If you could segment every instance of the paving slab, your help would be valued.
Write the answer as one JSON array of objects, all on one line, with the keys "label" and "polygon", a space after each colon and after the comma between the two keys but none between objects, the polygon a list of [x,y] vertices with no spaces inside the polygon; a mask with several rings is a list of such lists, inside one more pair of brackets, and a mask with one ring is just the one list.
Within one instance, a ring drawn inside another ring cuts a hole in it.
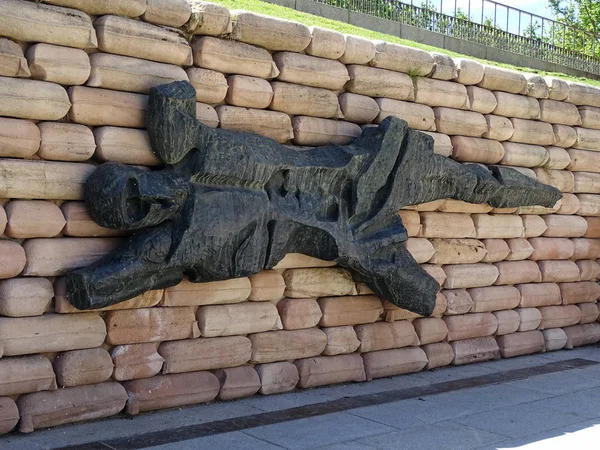
[{"label": "paving slab", "polygon": [[532,404],[523,404],[514,406],[499,408],[480,413],[478,413],[456,419],[456,422],[471,427],[514,438],[524,437],[529,435],[563,427],[586,421],[583,417],[556,411]]},{"label": "paving slab", "polygon": [[567,449],[586,450],[597,450],[600,439],[600,425],[595,421],[590,421],[577,424],[527,436],[528,437],[508,440],[495,445],[481,447],[481,450],[506,450],[510,449],[529,450],[563,450]]},{"label": "paving slab", "polygon": [[336,413],[315,418],[311,418],[260,427],[246,430],[246,433],[252,436],[283,447],[292,450],[314,449],[322,446],[350,441],[369,436],[373,436],[393,432],[394,428],[346,413]]},{"label": "paving slab", "polygon": [[508,440],[506,436],[478,429],[452,421],[444,421],[433,424],[425,425],[405,430],[371,437],[359,440],[363,444],[372,446],[381,450],[450,450],[468,450]]},{"label": "paving slab", "polygon": [[534,401],[550,397],[548,394],[514,386],[498,385],[492,385],[475,388],[398,402],[350,410],[349,413],[397,428],[404,429],[413,427],[466,416],[475,413]]},{"label": "paving slab", "polygon": [[570,371],[546,374],[541,375],[526,379],[507,383],[506,386],[516,386],[520,387],[548,393],[556,396],[572,392],[576,392],[594,387],[600,386],[600,378],[596,379],[577,374],[577,369]]}]

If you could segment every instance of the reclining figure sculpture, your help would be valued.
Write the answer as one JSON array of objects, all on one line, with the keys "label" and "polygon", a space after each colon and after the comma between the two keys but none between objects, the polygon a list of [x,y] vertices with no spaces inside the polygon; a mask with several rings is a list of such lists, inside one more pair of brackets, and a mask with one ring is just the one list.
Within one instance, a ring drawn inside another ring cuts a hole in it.
[{"label": "reclining figure sculpture", "polygon": [[174,286],[186,276],[192,282],[206,282],[249,276],[273,267],[288,253],[299,253],[334,262],[355,272],[377,295],[418,314],[431,315],[440,285],[417,264],[403,244],[408,237],[397,210],[403,207],[446,198],[491,205],[496,208],[538,205],[551,208],[561,197],[561,193],[510,168],[464,165],[434,153],[432,137],[409,128],[406,122],[391,116],[376,127],[366,128],[361,136],[348,145],[328,145],[302,151],[292,149],[260,135],[207,127],[195,119],[195,89],[188,82],[176,82],[151,89],[146,122],[153,152],[166,164],[162,170],[150,171],[114,163],[101,164],[85,184],[85,203],[91,217],[101,226],[124,230],[137,230],[117,250],[95,264],[71,272],[66,278],[68,300],[78,309],[98,309],[129,299],[146,291]]}]

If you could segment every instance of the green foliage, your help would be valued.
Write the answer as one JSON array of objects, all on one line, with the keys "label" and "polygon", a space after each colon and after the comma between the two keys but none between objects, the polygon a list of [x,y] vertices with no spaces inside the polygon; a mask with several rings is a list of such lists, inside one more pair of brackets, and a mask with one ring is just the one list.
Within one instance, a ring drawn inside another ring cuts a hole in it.
[{"label": "green foliage", "polygon": [[596,0],[548,0],[550,9],[558,22],[563,23],[574,28],[569,28],[558,25],[553,27],[551,32],[557,41],[562,43],[563,46],[568,49],[600,57],[600,1]]}]

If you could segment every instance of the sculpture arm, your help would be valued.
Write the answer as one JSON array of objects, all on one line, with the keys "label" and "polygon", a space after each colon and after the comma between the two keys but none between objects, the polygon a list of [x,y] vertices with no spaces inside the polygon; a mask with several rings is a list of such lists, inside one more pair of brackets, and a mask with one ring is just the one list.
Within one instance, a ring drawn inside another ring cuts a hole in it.
[{"label": "sculpture arm", "polygon": [[213,133],[212,129],[204,125],[196,119],[196,92],[193,86],[186,82],[176,82],[155,87],[150,90],[148,106],[146,116],[146,123],[152,149],[157,156],[167,164],[172,165],[179,162],[194,148],[201,148]]}]

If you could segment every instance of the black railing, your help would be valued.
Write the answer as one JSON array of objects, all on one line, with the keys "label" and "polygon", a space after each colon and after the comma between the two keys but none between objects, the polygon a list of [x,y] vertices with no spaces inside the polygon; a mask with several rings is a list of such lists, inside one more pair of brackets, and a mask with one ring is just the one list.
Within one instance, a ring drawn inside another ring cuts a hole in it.
[{"label": "black railing", "polygon": [[315,1],[390,20],[453,37],[504,50],[588,72],[600,75],[600,37],[588,32],[557,21],[488,0],[467,0],[466,9],[459,8],[456,0],[425,0],[417,7],[412,0],[408,4],[397,0],[315,0]]}]

